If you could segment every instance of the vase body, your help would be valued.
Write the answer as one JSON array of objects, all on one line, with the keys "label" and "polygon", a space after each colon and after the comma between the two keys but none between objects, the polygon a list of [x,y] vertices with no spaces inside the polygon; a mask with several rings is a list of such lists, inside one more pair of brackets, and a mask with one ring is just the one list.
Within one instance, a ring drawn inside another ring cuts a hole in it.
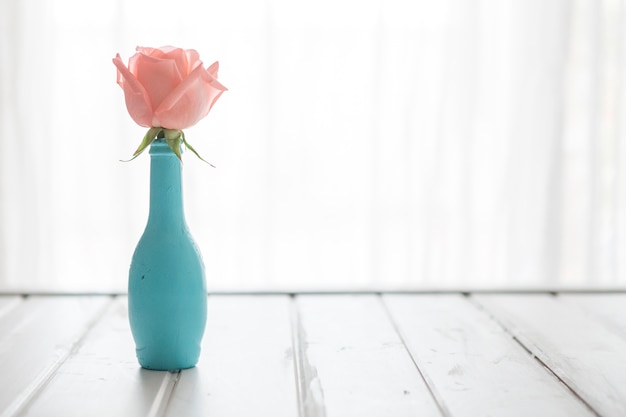
[{"label": "vase body", "polygon": [[147,369],[162,370],[186,369],[195,366],[199,358],[201,341],[205,328],[207,295],[203,262],[199,251],[188,229],[184,216],[182,194],[181,163],[163,139],[156,139],[150,147],[151,164],[150,169],[150,208],[148,221],[144,232],[134,252],[129,273],[128,300],[130,326],[135,341],[137,358],[141,366]]}]

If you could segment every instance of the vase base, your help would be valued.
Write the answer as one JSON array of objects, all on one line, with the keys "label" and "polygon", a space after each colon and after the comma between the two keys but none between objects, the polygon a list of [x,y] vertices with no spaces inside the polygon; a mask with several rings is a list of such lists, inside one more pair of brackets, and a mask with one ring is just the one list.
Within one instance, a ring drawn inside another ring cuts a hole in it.
[{"label": "vase base", "polygon": [[198,355],[177,355],[179,356],[163,354],[163,352],[152,352],[152,354],[147,354],[146,349],[142,349],[141,351],[137,350],[137,358],[141,367],[148,370],[161,371],[175,371],[187,369],[195,367],[198,361]]},{"label": "vase base", "polygon": [[152,371],[167,371],[174,372],[186,369],[194,368],[196,365],[196,363],[192,364],[178,364],[178,365],[154,363],[143,363],[139,361],[140,366],[144,369]]},{"label": "vase base", "polygon": [[182,370],[194,368],[196,366],[195,364],[190,366],[173,368],[165,367],[157,367],[145,366],[141,364],[140,363],[141,368],[150,371],[160,371],[177,372]]}]

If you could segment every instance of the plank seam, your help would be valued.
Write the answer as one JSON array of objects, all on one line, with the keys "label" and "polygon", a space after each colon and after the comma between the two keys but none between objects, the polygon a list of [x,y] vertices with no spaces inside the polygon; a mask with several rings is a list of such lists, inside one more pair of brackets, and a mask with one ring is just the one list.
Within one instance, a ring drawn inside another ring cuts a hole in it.
[{"label": "plank seam", "polygon": [[[326,417],[326,413],[323,390],[317,375],[317,371],[308,361],[306,350],[306,335],[300,317],[296,296],[292,294],[290,308],[293,358],[294,364],[294,374],[296,387],[298,406],[298,412],[300,417]],[[316,386],[317,390],[311,389]]]},{"label": "plank seam", "polygon": [[514,326],[508,326],[505,320],[498,318],[494,312],[486,307],[473,297],[470,296],[466,299],[478,309],[486,314],[508,334],[510,335],[513,341],[523,349],[544,369],[558,381],[576,398],[580,401],[594,414],[599,417],[602,415],[597,411],[569,384],[554,370],[540,357],[543,355],[540,349],[532,343],[525,343],[522,339],[524,337],[514,330]]},{"label": "plank seam", "polygon": [[451,417],[452,415],[447,408],[443,399],[437,391],[433,383],[425,372],[421,368],[418,362],[419,362],[417,358],[412,352],[407,343],[403,333],[381,294],[379,294],[378,298],[394,330],[398,336],[402,344],[427,388],[443,417]]},{"label": "plank seam", "polygon": [[181,374],[181,369],[176,371],[168,371],[165,375],[148,413],[146,417],[161,417],[165,415],[173,397],[173,394],[179,382]]},{"label": "plank seam", "polygon": [[[551,374],[564,386],[578,399],[593,413],[597,416],[601,417],[601,414],[598,412],[583,398],[564,380],[555,372],[538,356],[531,352],[532,357],[546,370]],[[528,350],[517,337],[514,337],[514,340]]]},{"label": "plank seam", "polygon": [[40,372],[34,379],[13,401],[0,415],[0,417],[13,417],[24,413],[27,409],[29,405],[43,390],[53,378],[59,368],[71,357],[77,353],[90,332],[104,316],[108,309],[112,308],[116,297],[110,297],[109,302],[104,304],[98,311],[97,310],[78,333],[78,337],[65,349],[61,353],[58,358]]},{"label": "plank seam", "polygon": [[[252,295],[258,296],[267,295],[282,295],[293,296],[302,295],[361,294],[368,295],[391,294],[459,294],[463,295],[480,294],[549,294],[553,295],[564,294],[626,294],[626,288],[615,286],[613,287],[583,288],[467,288],[460,287],[454,288],[379,288],[375,287],[368,289],[350,289],[352,288],[299,290],[290,288],[271,290],[256,289],[230,290],[208,290],[207,295],[231,296]],[[39,290],[35,291],[5,290],[0,289],[0,296],[19,296],[23,297],[36,296],[64,297],[69,296],[92,296],[96,297],[109,296],[128,296],[127,291],[53,291]]]}]

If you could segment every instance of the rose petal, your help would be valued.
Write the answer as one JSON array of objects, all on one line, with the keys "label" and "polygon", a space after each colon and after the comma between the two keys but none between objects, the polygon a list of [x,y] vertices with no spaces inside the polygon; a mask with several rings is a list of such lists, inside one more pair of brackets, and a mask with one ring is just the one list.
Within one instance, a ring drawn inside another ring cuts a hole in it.
[{"label": "rose petal", "polygon": [[166,54],[174,50],[179,49],[183,49],[168,45],[157,48],[147,47],[136,46],[136,51],[142,53],[146,55],[162,58]]},{"label": "rose petal", "polygon": [[152,123],[153,115],[151,103],[147,93],[145,89],[128,69],[124,64],[119,54],[112,60],[118,71],[117,76],[117,81],[124,92],[127,109],[132,119],[138,124],[145,127],[150,127]]},{"label": "rose petal", "polygon": [[213,77],[217,79],[219,66],[219,62],[217,61],[216,61],[207,68],[207,72]]},{"label": "rose petal", "polygon": [[147,93],[153,108],[156,109],[167,96],[173,90],[183,81],[183,77],[179,71],[174,60],[168,59],[161,59],[141,54],[135,54],[131,59],[131,70],[137,79],[143,86]]},{"label": "rose petal", "polygon": [[217,76],[219,67],[219,62],[217,61],[212,64],[212,65],[208,67],[206,71],[208,75],[211,80],[210,83],[212,87],[222,91],[216,96],[215,96],[206,112],[200,117],[203,118],[207,115],[212,107],[223,92],[229,90],[224,86],[217,80]]},{"label": "rose petal", "polygon": [[139,46],[135,49],[140,53],[154,58],[165,59],[170,59],[174,60],[179,71],[184,78],[194,69],[199,65],[203,65],[200,60],[198,52],[192,49],[187,50],[170,46],[163,46],[158,48],[140,47]]},{"label": "rose petal", "polygon": [[201,60],[197,51],[192,49],[189,49],[185,51],[187,58],[188,65],[187,70],[187,74],[189,74],[199,66],[203,64]]},{"label": "rose petal", "polygon": [[157,55],[155,55],[160,53],[160,52],[157,48],[145,47],[138,46],[137,45],[136,50],[138,53],[150,56],[154,56],[157,57]]},{"label": "rose petal", "polygon": [[[174,49],[164,51],[161,49],[164,53],[165,51],[164,59],[170,59],[174,61],[179,71],[183,78],[187,76],[191,72],[188,51],[184,50],[180,48],[172,48]],[[199,60],[199,55],[196,53]],[[196,57],[192,57],[192,59]]]},{"label": "rose petal", "polygon": [[202,67],[198,67],[179,85],[168,96],[155,111],[155,115],[165,128],[182,130],[194,125],[200,120],[207,115],[213,105],[226,88],[222,85],[206,70]]}]

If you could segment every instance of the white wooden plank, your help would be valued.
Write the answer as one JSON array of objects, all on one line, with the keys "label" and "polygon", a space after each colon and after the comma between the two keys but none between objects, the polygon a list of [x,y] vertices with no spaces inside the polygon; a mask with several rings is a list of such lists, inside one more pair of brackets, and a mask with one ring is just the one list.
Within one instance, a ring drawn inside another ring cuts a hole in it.
[{"label": "white wooden plank", "polygon": [[551,296],[545,295],[482,295],[474,298],[507,327],[511,333],[594,409],[601,415],[623,417],[626,413],[626,340],[590,318],[577,307]]},{"label": "white wooden plank", "polygon": [[0,318],[0,368],[3,376],[0,380],[0,408],[2,417],[11,416],[20,411],[49,379],[77,345],[82,337],[97,318],[97,314],[110,302],[110,297],[30,297]]},{"label": "white wooden plank", "polygon": [[590,416],[594,414],[556,378],[548,372],[511,337],[502,327],[460,295],[386,295],[384,300],[415,360],[429,382],[437,398],[450,415],[469,416]]},{"label": "white wooden plank", "polygon": [[592,294],[588,293],[586,294],[571,294],[559,295],[558,299],[574,304],[581,308],[588,317],[600,323],[626,340],[626,294],[622,293],[612,293]]},{"label": "white wooden plank", "polygon": [[6,314],[10,311],[18,306],[24,299],[23,297],[15,296],[0,296],[0,318]]},{"label": "white wooden plank", "polygon": [[113,304],[109,306],[104,316],[88,334],[78,350],[61,366],[42,392],[37,397],[22,416],[31,417],[62,416],[67,417],[124,416],[156,416],[166,403],[176,381],[177,373],[150,371],[141,369],[135,356],[135,348],[127,318],[127,297],[119,297]]},{"label": "white wooden plank", "polygon": [[378,296],[367,295],[357,296],[311,296],[297,296],[298,323],[296,333],[302,348],[299,362],[302,406],[300,416],[357,417],[380,416],[442,416],[441,412],[391,322]]},{"label": "white wooden plank", "polygon": [[289,315],[290,301],[289,296],[209,296],[207,325],[200,360],[197,368],[182,371],[166,414],[174,417],[213,416],[252,416],[295,417],[298,412]]}]

